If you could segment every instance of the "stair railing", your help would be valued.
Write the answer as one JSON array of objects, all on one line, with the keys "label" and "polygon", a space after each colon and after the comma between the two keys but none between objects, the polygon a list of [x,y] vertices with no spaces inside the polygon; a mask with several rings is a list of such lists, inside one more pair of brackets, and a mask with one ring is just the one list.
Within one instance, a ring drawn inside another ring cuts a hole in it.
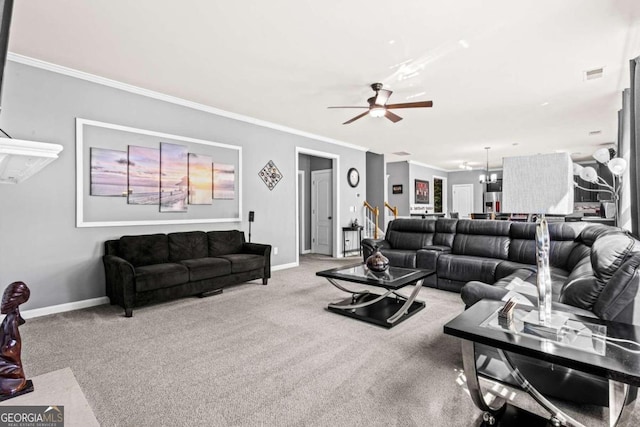
[{"label": "stair railing", "polygon": [[384,205],[385,207],[390,210],[394,217],[394,219],[397,219],[398,215],[398,208],[395,206],[390,206],[385,200]]},{"label": "stair railing", "polygon": [[378,225],[379,211],[378,207],[373,207],[366,201],[364,201],[365,213],[365,236],[371,236],[372,234],[374,239],[378,239]]}]

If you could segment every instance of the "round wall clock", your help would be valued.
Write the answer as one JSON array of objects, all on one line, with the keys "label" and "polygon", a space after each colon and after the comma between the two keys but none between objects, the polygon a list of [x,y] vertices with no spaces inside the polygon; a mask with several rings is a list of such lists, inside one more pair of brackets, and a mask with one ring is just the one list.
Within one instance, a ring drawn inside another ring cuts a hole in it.
[{"label": "round wall clock", "polygon": [[350,186],[355,188],[359,183],[360,178],[358,170],[355,168],[349,168],[347,176],[348,182]]}]

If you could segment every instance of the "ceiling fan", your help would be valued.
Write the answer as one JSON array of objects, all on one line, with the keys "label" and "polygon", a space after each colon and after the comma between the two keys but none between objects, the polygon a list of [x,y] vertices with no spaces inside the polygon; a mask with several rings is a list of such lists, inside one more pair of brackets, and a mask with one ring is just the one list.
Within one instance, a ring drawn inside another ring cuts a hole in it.
[{"label": "ceiling fan", "polygon": [[388,110],[395,109],[409,108],[432,107],[434,102],[430,101],[411,102],[405,103],[391,104],[387,104],[389,98],[393,92],[383,88],[383,83],[375,83],[370,86],[374,90],[375,95],[367,100],[369,106],[341,106],[327,107],[330,108],[363,108],[369,110],[343,123],[344,124],[349,124],[369,114],[373,117],[381,117],[383,116],[395,123],[401,120],[403,118]]}]

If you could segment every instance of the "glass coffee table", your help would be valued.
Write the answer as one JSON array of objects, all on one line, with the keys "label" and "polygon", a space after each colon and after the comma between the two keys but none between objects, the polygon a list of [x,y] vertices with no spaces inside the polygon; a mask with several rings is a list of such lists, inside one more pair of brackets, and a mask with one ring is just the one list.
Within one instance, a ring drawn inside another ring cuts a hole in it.
[{"label": "glass coffee table", "polygon": [[640,327],[633,325],[564,313],[568,319],[558,334],[553,336],[528,328],[525,321],[531,308],[518,307],[514,311],[513,320],[508,322],[499,318],[498,311],[505,303],[501,301],[481,300],[444,326],[444,333],[461,338],[463,364],[469,392],[476,406],[485,412],[483,417],[488,425],[496,423],[505,412],[508,406],[504,397],[497,397],[487,403],[481,390],[476,367],[475,344],[479,343],[496,348],[502,360],[511,371],[512,376],[528,394],[550,413],[550,425],[582,426],[582,424],[567,415],[545,397],[527,381],[511,360],[509,352],[520,354],[606,378],[609,384],[609,426],[624,424],[635,402],[635,395],[640,383]]},{"label": "glass coffee table", "polygon": [[[373,272],[363,264],[346,266],[317,272],[317,276],[325,277],[332,285],[345,292],[350,293],[351,297],[338,302],[329,304],[327,309],[333,312],[388,328],[395,326],[413,315],[425,307],[425,303],[416,299],[425,278],[433,275],[436,271],[428,270],[393,267],[382,273]],[[337,281],[353,283],[379,289],[382,293],[373,292],[369,289],[352,290]],[[416,285],[409,296],[398,293],[400,289],[409,285]]]}]

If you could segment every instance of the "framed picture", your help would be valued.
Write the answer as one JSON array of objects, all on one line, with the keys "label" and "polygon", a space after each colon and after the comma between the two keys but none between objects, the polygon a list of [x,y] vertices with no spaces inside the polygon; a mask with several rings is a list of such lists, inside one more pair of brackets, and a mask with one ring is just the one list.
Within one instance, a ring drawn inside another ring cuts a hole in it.
[{"label": "framed picture", "polygon": [[429,181],[420,180],[416,179],[415,182],[415,204],[429,204]]},{"label": "framed picture", "polygon": [[401,184],[395,184],[397,185],[392,185],[392,194],[403,194],[403,185]]}]

